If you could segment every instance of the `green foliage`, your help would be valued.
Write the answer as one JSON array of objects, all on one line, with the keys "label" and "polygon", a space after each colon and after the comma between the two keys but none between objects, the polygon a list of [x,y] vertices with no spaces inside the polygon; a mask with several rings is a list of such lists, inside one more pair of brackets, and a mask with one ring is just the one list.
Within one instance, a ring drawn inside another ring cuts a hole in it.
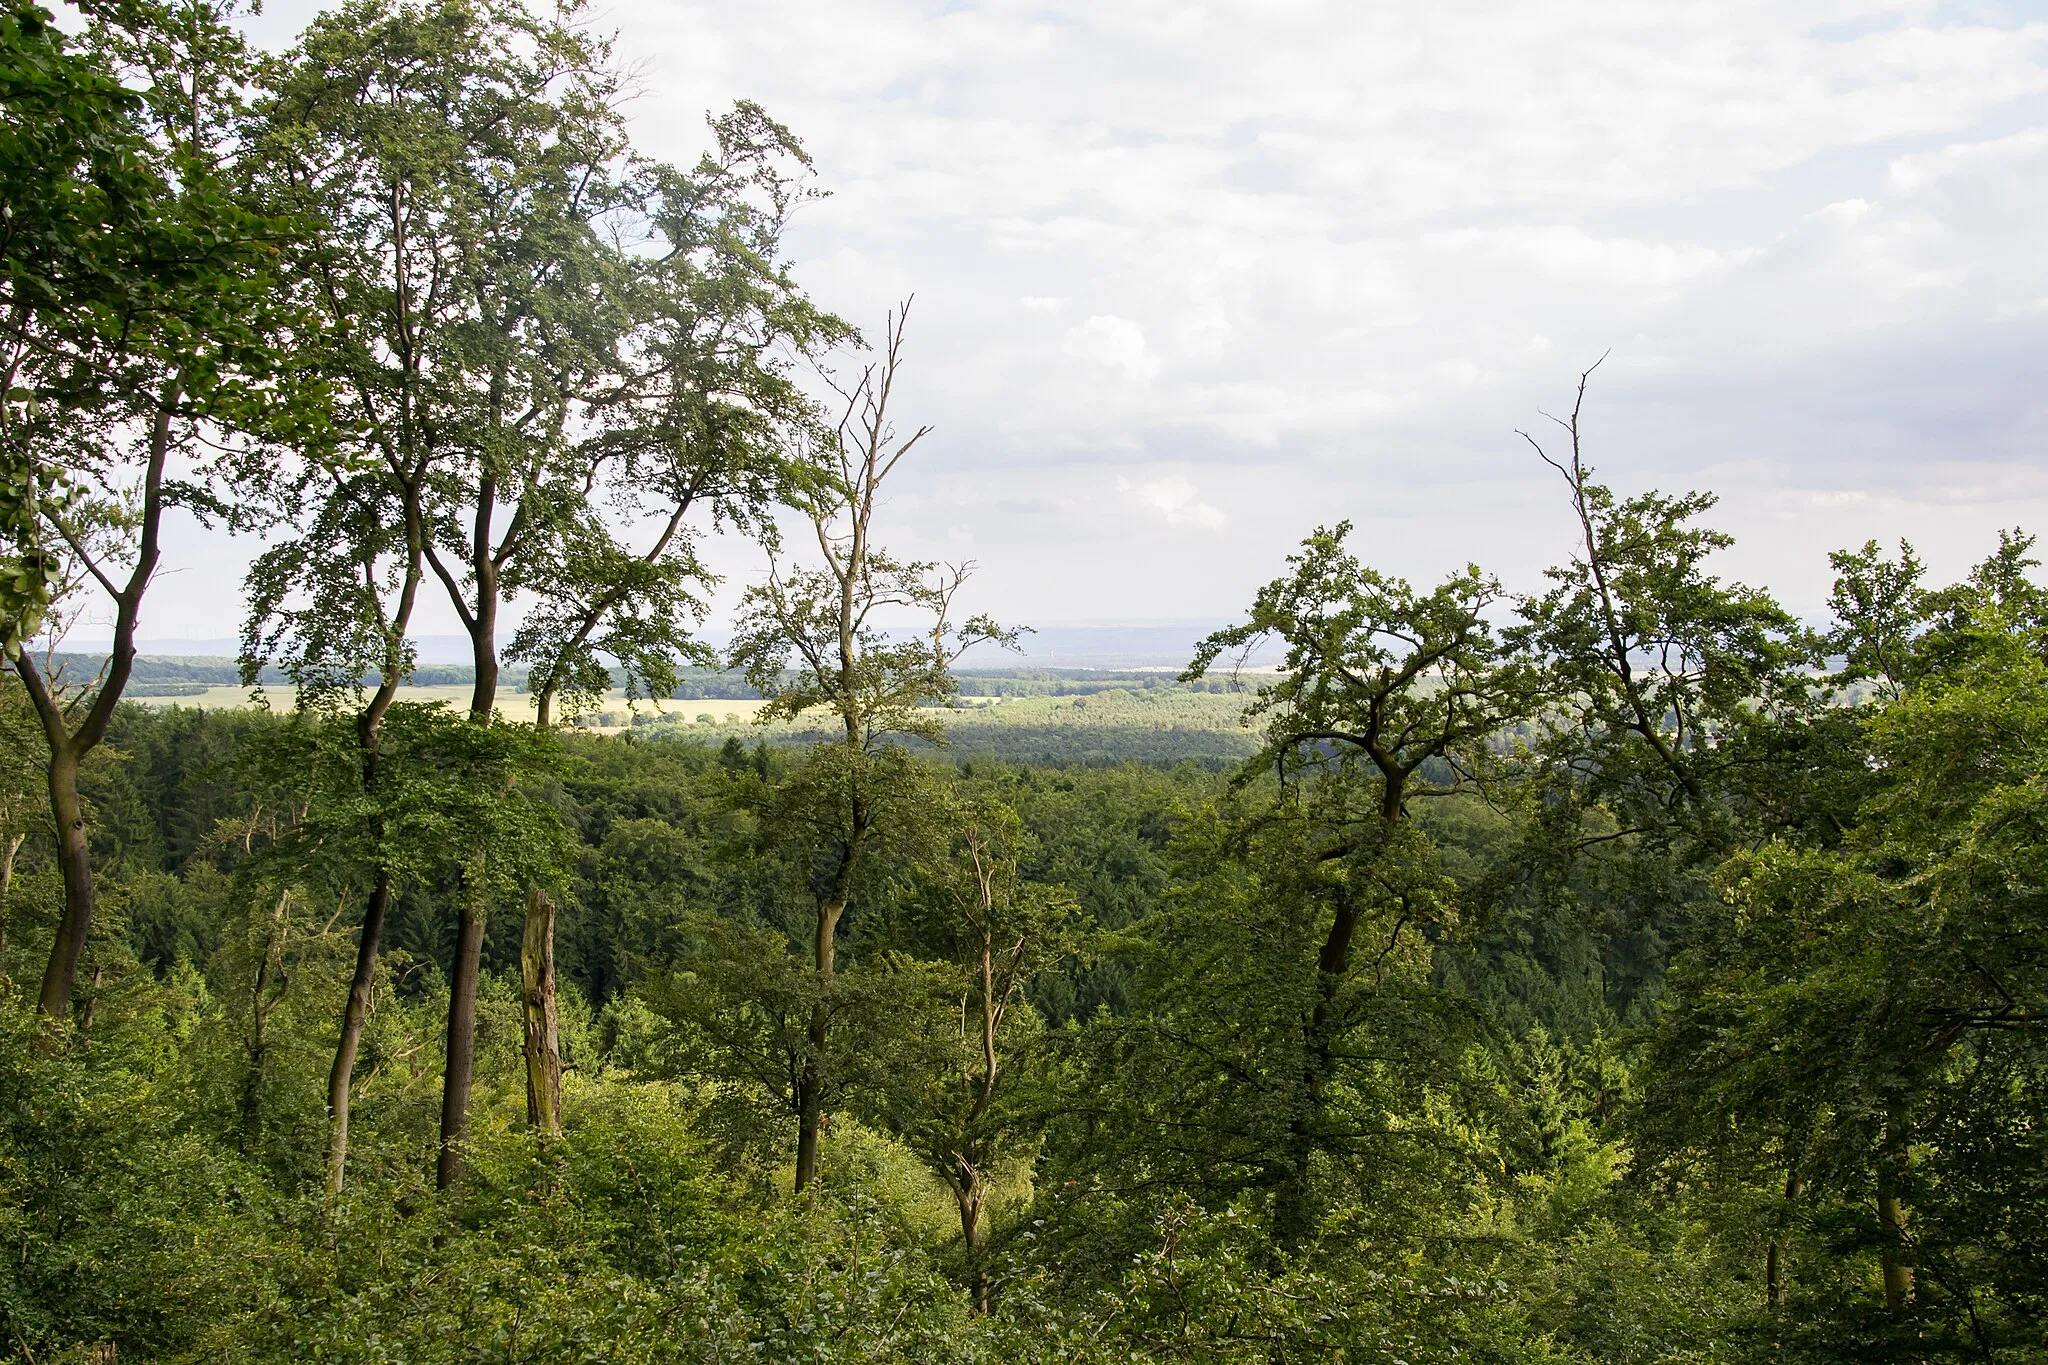
[{"label": "green foliage", "polygon": [[[686,170],[632,152],[612,52],[575,5],[350,0],[275,59],[252,60],[218,6],[89,3],[76,40],[31,5],[0,11],[1,629],[16,678],[0,695],[0,1342],[32,1361],[1650,1362],[2048,1360],[2048,604],[2029,537],[2013,531],[1962,582],[1935,588],[1909,544],[1835,554],[1834,628],[1811,633],[1764,592],[1716,577],[1711,494],[1621,496],[1590,479],[1575,408],[1563,476],[1582,548],[1525,596],[1471,566],[1421,591],[1318,530],[1178,681],[1144,674],[955,676],[965,650],[1018,635],[958,605],[971,566],[900,561],[873,537],[883,483],[924,436],[892,425],[903,313],[831,422],[796,375],[852,333],[798,291],[781,252],[810,164],[796,136],[748,102],[711,121],[711,151]],[[289,714],[122,708],[122,689],[216,682],[205,660],[135,666],[131,644],[167,505],[273,532],[253,566],[240,681],[294,685]],[[469,716],[405,699],[418,588],[435,577],[475,645]],[[550,731],[618,686],[630,697],[759,696],[754,737],[654,720],[620,737]],[[770,576],[744,595],[727,670],[693,638],[711,577],[694,538],[724,528],[770,548]],[[21,641],[96,590],[116,607],[108,657],[28,656]],[[558,1016],[566,1123],[544,1122],[526,1101],[549,1011]],[[559,987],[541,991],[542,944],[490,910],[534,892],[534,926],[559,910]],[[494,718],[501,653],[523,664],[539,727]],[[1277,672],[1209,676],[1268,636],[1286,650]],[[818,558],[782,558],[777,507],[808,521]],[[504,651],[498,610],[525,597]]]},{"label": "green foliage", "polygon": [[[2041,1307],[2035,1285],[2048,1250],[2031,1209],[2039,1183],[2006,1162],[2032,1162],[2034,1125],[2045,1101],[2037,1004],[2048,990],[2040,837],[2048,684],[2027,599],[2000,570],[2017,545],[2012,542],[1950,594],[1933,625],[1867,630],[1849,669],[1882,678],[1895,699],[1863,721],[1871,768],[1881,775],[1841,846],[1815,849],[1777,842],[1723,869],[1724,915],[1675,973],[1681,1004],[1657,1043],[1646,1135],[1653,1152],[1707,1151],[1727,1171],[1804,1187],[1797,1207],[1808,1237],[1839,1254],[1885,1258],[1914,1268],[1919,1349],[1966,1355],[2027,1342]],[[1867,1289],[1816,1284],[1814,1313],[1854,1314]],[[1881,1207],[1898,1196],[1913,1209],[1903,1229]],[[2006,1189],[2009,1205],[1982,1202],[1987,1180]],[[1868,560],[1846,558],[1845,575],[1871,577]]]},{"label": "green foliage", "polygon": [[1810,702],[1820,644],[1765,592],[1721,581],[1708,571],[1709,558],[1732,543],[1731,537],[1696,523],[1717,501],[1711,493],[1670,496],[1652,492],[1624,499],[1592,479],[1581,453],[1577,409],[1566,426],[1572,449],[1564,461],[1541,455],[1568,483],[1583,546],[1567,564],[1548,571],[1554,587],[1519,600],[1523,621],[1506,633],[1509,643],[1541,660],[1548,693],[1534,746],[1560,791],[1604,807],[1622,827],[1653,839],[1697,841],[1706,857],[1719,857],[1738,842],[1749,813],[1743,808],[1758,767],[1743,739],[1760,723],[1802,713]]},{"label": "green foliage", "polygon": [[[207,419],[223,428],[311,440],[320,429],[319,379],[297,368],[278,342],[294,318],[275,273],[278,244],[291,236],[292,225],[253,211],[235,184],[239,172],[224,151],[248,57],[220,11],[201,4],[88,5],[91,22],[83,42],[67,41],[41,7],[13,3],[0,18],[0,173],[0,306],[11,320],[0,364],[6,397],[0,404],[0,521],[14,559],[0,586],[8,658],[39,631],[43,610],[86,575],[137,476],[135,428],[164,420]],[[222,505],[175,485],[168,491],[206,508]]]},{"label": "green foliage", "polygon": [[1426,595],[1361,563],[1343,547],[1350,526],[1317,531],[1289,561],[1290,574],[1260,590],[1245,623],[1214,634],[1200,645],[1184,679],[1198,679],[1226,654],[1243,651],[1269,635],[1278,635],[1288,650],[1277,679],[1260,686],[1246,712],[1247,723],[1264,719],[1269,756],[1312,767],[1331,751],[1374,769],[1387,819],[1401,814],[1412,781],[1422,784],[1431,759],[1465,770],[1500,730],[1520,717],[1530,679],[1504,657],[1486,615],[1502,591],[1473,565]]}]

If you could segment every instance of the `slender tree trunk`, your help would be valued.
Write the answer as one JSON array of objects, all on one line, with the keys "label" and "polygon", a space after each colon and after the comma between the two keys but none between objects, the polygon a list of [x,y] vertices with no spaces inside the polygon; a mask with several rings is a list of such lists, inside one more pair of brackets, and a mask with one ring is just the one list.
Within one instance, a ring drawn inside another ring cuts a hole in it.
[{"label": "slender tree trunk", "polygon": [[1907,1237],[1907,1214],[1898,1193],[1887,1184],[1881,1184],[1877,1199],[1878,1219],[1887,1239],[1880,1256],[1882,1281],[1887,1310],[1895,1314],[1903,1312],[1908,1306],[1914,1290],[1914,1270],[1903,1258]]},{"label": "slender tree trunk", "polygon": [[1882,1278],[1887,1310],[1895,1315],[1908,1308],[1914,1290],[1914,1272],[1903,1256],[1909,1246],[1909,1217],[1901,1192],[1908,1160],[1903,1127],[1895,1113],[1887,1123],[1878,1165],[1876,1203],[1879,1222],[1886,1236],[1880,1258]]},{"label": "slender tree trunk", "polygon": [[27,836],[24,832],[15,834],[10,838],[4,859],[0,861],[0,981],[7,980],[6,961],[6,951],[8,932],[11,925],[11,885],[17,854]]},{"label": "slender tree trunk", "polygon": [[[242,1149],[245,1154],[262,1136],[262,1086],[268,1054],[267,1018],[282,1001],[290,985],[283,958],[290,895],[287,891],[277,902],[265,938],[251,994],[251,1029],[242,1102]],[[273,972],[276,977],[276,990],[272,992]]]},{"label": "slender tree trunk", "polygon": [[344,1184],[348,1148],[353,1073],[361,1039],[371,1006],[382,931],[392,896],[392,884],[389,870],[379,869],[360,932],[355,968],[343,1016],[341,1032],[328,1082],[328,1102],[331,1121],[327,1166],[327,1187],[330,1194],[339,1194]]},{"label": "slender tree trunk", "polygon": [[[328,1083],[330,1130],[326,1177],[329,1194],[338,1195],[345,1184],[355,1064],[372,1002],[383,929],[396,891],[390,868],[378,866],[360,930],[356,961]],[[404,576],[396,608],[388,620],[378,615],[384,630],[386,650],[378,686],[356,719],[357,744],[361,759],[362,789],[373,805],[369,825],[373,845],[381,843],[385,830],[384,818],[376,809],[381,753],[382,724],[404,678],[404,643],[423,574],[425,538],[417,474],[404,484],[407,556]]]},{"label": "slender tree trunk", "polygon": [[815,952],[815,996],[806,1035],[806,1056],[800,1073],[798,1094],[799,1132],[794,1187],[799,1194],[811,1184],[816,1175],[822,1119],[823,1056],[828,1037],[831,1008],[830,997],[834,981],[836,926],[845,908],[842,900],[820,901],[817,914]]},{"label": "slender tree trunk", "polygon": [[951,1182],[960,1218],[975,1313],[986,1315],[990,1307],[990,1289],[985,1261],[985,1234],[983,1217],[987,1195],[986,1181],[977,1165],[965,1155],[957,1158],[958,1173]]},{"label": "slender tree trunk", "polygon": [[481,954],[485,925],[485,912],[474,896],[465,895],[459,914],[458,939],[451,988],[439,1153],[436,1174],[437,1189],[447,1189],[460,1180],[469,1132],[469,1102],[474,1073],[476,1007]]},{"label": "slender tree trunk", "polygon": [[151,421],[141,488],[135,557],[127,582],[117,589],[104,578],[116,610],[106,671],[83,718],[73,730],[54,684],[34,667],[24,651],[14,664],[36,711],[51,753],[47,771],[66,901],[65,910],[39,994],[39,1011],[53,1023],[61,1023],[69,1010],[78,963],[90,934],[95,907],[89,852],[77,782],[78,763],[103,739],[132,671],[140,606],[159,559],[163,475],[172,441],[173,410],[182,394],[182,374],[167,383]]},{"label": "slender tree trunk", "polygon": [[39,1010],[50,1022],[61,1023],[69,1012],[78,965],[88,939],[95,910],[95,895],[83,809],[77,786],[78,756],[69,744],[54,746],[47,772],[59,863],[65,894],[65,908],[40,988]]},{"label": "slender tree trunk", "polygon": [[[469,1127],[468,1109],[474,1073],[476,1008],[486,910],[474,897],[466,895],[459,913],[457,954],[452,968],[449,1021],[446,1042],[440,1148],[436,1174],[437,1188],[447,1189],[460,1179]],[[490,556],[490,516],[494,501],[494,485],[487,479],[480,498],[471,563],[477,579],[477,610],[467,623],[471,639],[475,674],[470,712],[472,724],[491,724],[498,676],[495,636],[498,590],[496,567]]]},{"label": "slender tree trunk", "polygon": [[[1789,1249],[1789,1232],[1781,1227],[1772,1237],[1768,1245],[1766,1263],[1766,1296],[1768,1309],[1779,1310],[1785,1306],[1789,1289],[1788,1261]],[[1783,1197],[1783,1216],[1788,1219],[1803,1192],[1803,1182],[1800,1176],[1795,1155],[1793,1166],[1787,1177]]]},{"label": "slender tree trunk", "polygon": [[88,988],[79,1010],[76,1023],[78,1038],[83,1039],[89,1034],[103,977],[104,967],[103,962],[95,961]]},{"label": "slender tree trunk", "polygon": [[[378,867],[360,931],[357,957],[328,1084],[330,1138],[327,1159],[327,1185],[330,1194],[339,1194],[345,1180],[354,1067],[372,1001],[382,933],[395,890],[390,868]],[[401,645],[408,626],[420,576],[420,531],[416,507],[409,501],[408,536],[411,557],[397,613],[389,629],[389,643],[380,685],[357,719],[357,740],[362,759],[362,790],[374,805],[369,827],[373,841],[380,844],[386,827],[374,807],[381,764],[381,726],[400,684]]]},{"label": "slender tree trunk", "polygon": [[476,614],[468,626],[471,637],[474,674],[470,719],[476,724],[488,724],[492,719],[499,676],[499,666],[495,640],[495,630],[498,607],[497,574],[490,564],[488,554],[482,552],[474,563],[478,578]]},{"label": "slender tree trunk", "polygon": [[561,1132],[561,1076],[553,946],[555,910],[545,891],[536,886],[529,893],[522,939],[521,958],[525,1023],[524,1036],[529,1124],[542,1134],[557,1135]]},{"label": "slender tree trunk", "polygon": [[1907,1215],[1896,1192],[1886,1191],[1879,1194],[1877,1204],[1879,1220],[1890,1240],[1881,1256],[1882,1277],[1887,1309],[1893,1313],[1903,1312],[1908,1305],[1914,1289],[1914,1271],[1901,1257],[1907,1233]]}]

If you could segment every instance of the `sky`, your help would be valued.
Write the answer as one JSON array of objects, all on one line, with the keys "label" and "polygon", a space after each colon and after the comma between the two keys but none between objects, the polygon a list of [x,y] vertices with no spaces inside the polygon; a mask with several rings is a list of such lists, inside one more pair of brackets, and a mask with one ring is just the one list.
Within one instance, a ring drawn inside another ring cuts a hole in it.
[{"label": "sky", "polygon": [[[887,309],[914,292],[901,413],[936,430],[899,472],[881,538],[901,555],[979,562],[973,605],[1025,624],[1229,620],[1315,526],[1348,518],[1367,562],[1422,583],[1472,560],[1521,589],[1569,552],[1573,529],[1559,483],[1516,432],[1552,441],[1581,371],[1605,355],[1586,396],[1587,457],[1619,491],[1714,489],[1729,576],[1767,585],[1804,616],[1823,613],[1831,548],[1908,536],[1940,574],[1960,574],[2007,526],[2048,524],[2048,4],[1799,3],[1615,4],[1612,0],[1185,3],[917,3],[913,0],[611,0],[594,14],[635,76],[631,134],[649,155],[691,161],[705,144],[704,113],[754,98],[805,140],[828,198],[805,209],[789,236],[796,276],[820,303],[878,335]],[[144,638],[233,635],[238,567],[248,554],[182,528],[149,609]],[[271,0],[254,33],[281,47],[318,6]],[[723,545],[730,597],[763,568],[752,547]]]}]

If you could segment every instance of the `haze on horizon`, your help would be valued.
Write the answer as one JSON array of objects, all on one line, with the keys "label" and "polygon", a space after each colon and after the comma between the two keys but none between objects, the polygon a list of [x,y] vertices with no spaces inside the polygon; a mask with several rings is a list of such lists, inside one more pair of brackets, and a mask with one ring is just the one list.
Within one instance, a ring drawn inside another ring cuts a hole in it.
[{"label": "haze on horizon", "polygon": [[[889,547],[908,556],[979,561],[974,605],[1032,625],[1229,619],[1313,526],[1350,517],[1367,561],[1423,581],[1472,558],[1524,589],[1571,545],[1562,492],[1514,432],[1568,406],[1577,373],[1608,351],[1587,403],[1590,459],[1618,489],[1706,487],[1723,496],[1713,522],[1740,538],[1723,571],[1774,586],[1795,612],[1819,613],[1832,547],[1909,536],[1941,578],[1980,556],[2003,526],[2048,527],[2047,410],[2040,373],[2048,332],[2048,16],[2030,4],[1736,3],[1708,6],[1401,4],[939,4],[894,0],[776,0],[737,6],[619,0],[594,14],[640,80],[632,133],[648,155],[694,160],[707,110],[754,98],[806,140],[828,198],[804,211],[792,236],[797,276],[819,302],[874,332],[889,305],[915,292],[904,415],[936,426],[887,513]],[[173,535],[143,639],[232,637],[249,545],[223,544],[187,525]],[[274,0],[251,28],[279,48],[319,9],[307,0]],[[732,593],[762,570],[758,549],[734,544],[713,554]]]}]

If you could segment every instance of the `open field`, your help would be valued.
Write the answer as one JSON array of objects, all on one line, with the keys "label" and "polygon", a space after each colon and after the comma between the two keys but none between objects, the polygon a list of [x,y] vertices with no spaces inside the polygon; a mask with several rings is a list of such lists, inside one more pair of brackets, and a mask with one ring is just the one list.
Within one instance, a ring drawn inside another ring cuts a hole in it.
[{"label": "open field", "polygon": [[[987,756],[1032,763],[1101,765],[1129,761],[1157,764],[1194,760],[1212,766],[1234,763],[1253,753],[1256,738],[1240,723],[1246,695],[1210,693],[1170,685],[1151,689],[1114,689],[1083,696],[1034,696],[961,699],[961,705],[937,713],[948,734],[948,750],[961,757]],[[748,724],[745,717],[696,721],[696,703],[675,706],[691,719],[642,723],[653,733],[765,739],[772,743],[795,743],[823,737],[825,727],[807,717],[763,726]]]},{"label": "open field", "polygon": [[[601,715],[615,718],[598,728],[622,728],[630,723],[634,708],[646,715],[689,722],[708,714],[718,723],[745,722],[761,707],[761,701],[745,699],[695,699],[662,701],[657,714],[655,705],[644,700],[630,704],[623,693],[614,693],[598,708]],[[137,703],[156,708],[179,706],[200,709],[241,709],[257,704],[253,690],[236,685],[216,685],[188,695],[157,695],[133,697]],[[468,684],[400,688],[398,700],[415,703],[443,703],[454,708],[466,707],[472,690]],[[532,697],[524,691],[499,690],[497,706],[504,718],[517,722],[532,722]],[[296,690],[288,685],[271,685],[259,690],[271,708],[282,711],[292,708]]]}]

